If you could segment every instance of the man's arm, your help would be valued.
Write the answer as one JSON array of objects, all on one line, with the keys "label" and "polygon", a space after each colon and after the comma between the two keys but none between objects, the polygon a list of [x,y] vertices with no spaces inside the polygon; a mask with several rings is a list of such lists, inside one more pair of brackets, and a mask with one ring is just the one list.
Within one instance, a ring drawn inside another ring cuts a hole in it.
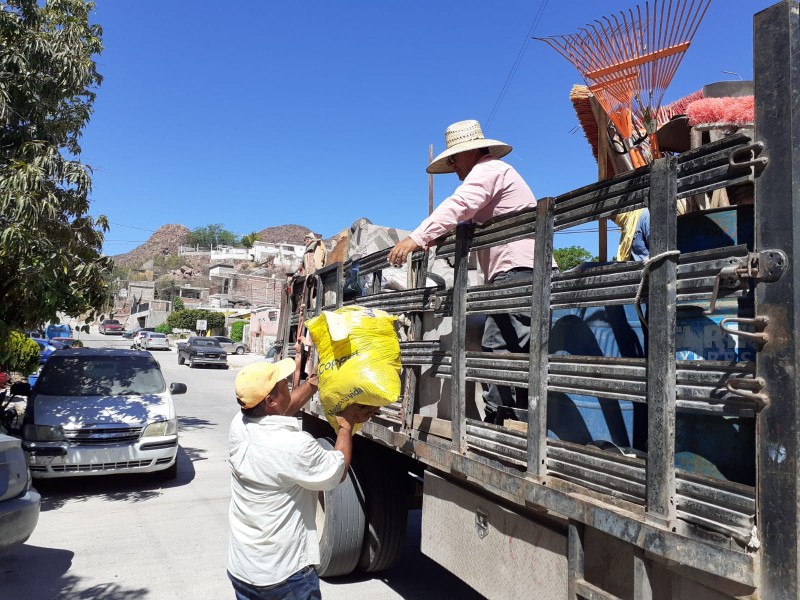
[{"label": "man's arm", "polygon": [[401,265],[405,263],[410,253],[419,248],[427,248],[432,241],[453,230],[458,223],[469,220],[491,200],[495,181],[494,173],[483,171],[477,165],[451,196],[447,198],[412,232],[410,236],[399,242],[391,251],[388,258],[390,265]]},{"label": "man's arm", "polygon": [[287,408],[286,415],[293,415],[302,409],[313,396],[318,388],[318,377],[317,373],[312,373],[304,383],[291,390],[290,396],[291,398],[289,405]]},{"label": "man's arm", "polygon": [[378,411],[378,407],[353,404],[346,408],[336,416],[339,428],[334,449],[342,452],[345,462],[345,469],[341,481],[345,480],[352,458],[352,429],[355,424],[366,422],[370,418]]}]

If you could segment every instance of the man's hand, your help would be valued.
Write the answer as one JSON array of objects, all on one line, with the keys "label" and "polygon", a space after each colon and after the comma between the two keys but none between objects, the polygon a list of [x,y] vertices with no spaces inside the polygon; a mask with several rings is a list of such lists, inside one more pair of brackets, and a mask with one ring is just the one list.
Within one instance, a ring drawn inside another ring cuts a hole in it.
[{"label": "man's hand", "polygon": [[359,423],[363,423],[367,421],[378,412],[380,407],[357,404],[351,404],[335,416],[340,427],[344,427],[348,431],[352,431],[353,426]]},{"label": "man's hand", "polygon": [[311,386],[318,388],[319,386],[319,378],[318,373],[316,368],[307,376],[306,382]]},{"label": "man's hand", "polygon": [[388,262],[393,266],[400,266],[404,264],[411,253],[421,248],[414,240],[408,237],[396,244],[390,252],[388,256]]}]

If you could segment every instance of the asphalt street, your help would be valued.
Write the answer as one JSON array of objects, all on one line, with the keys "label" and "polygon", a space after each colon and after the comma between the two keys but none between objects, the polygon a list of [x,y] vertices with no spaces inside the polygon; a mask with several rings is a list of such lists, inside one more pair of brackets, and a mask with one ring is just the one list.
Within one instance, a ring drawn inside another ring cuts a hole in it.
[{"label": "asphalt street", "polygon": [[[174,398],[179,418],[179,476],[174,482],[162,483],[150,476],[103,476],[71,478],[34,482],[43,497],[38,526],[26,545],[0,558],[0,598],[27,600],[93,600],[186,599],[196,600],[234,598],[226,576],[229,490],[227,439],[229,424],[237,410],[232,391],[236,373],[243,365],[263,358],[254,355],[230,356],[230,370],[178,367],[175,350],[156,353],[167,382],[186,382],[189,393]],[[408,545],[400,562],[387,572],[370,576],[340,578],[321,582],[325,600],[456,599],[470,600],[483,598],[419,552],[420,516],[417,510],[409,518]],[[130,342],[118,336],[81,335],[86,346],[128,347]]]}]

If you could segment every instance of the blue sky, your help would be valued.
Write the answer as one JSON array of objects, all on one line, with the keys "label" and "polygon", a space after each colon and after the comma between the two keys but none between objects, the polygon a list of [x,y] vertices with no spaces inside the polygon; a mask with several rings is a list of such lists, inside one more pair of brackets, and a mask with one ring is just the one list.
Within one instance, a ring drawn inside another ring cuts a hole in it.
[{"label": "blue sky", "polygon": [[[302,224],[329,238],[363,216],[380,225],[412,229],[428,214],[428,145],[437,153],[444,149],[444,130],[451,122],[472,118],[482,121],[485,134],[515,147],[507,159],[525,178],[538,197],[554,196],[595,181],[597,167],[569,102],[569,90],[581,80],[572,66],[542,42],[525,42],[535,21],[535,37],[571,33],[593,19],[635,6],[635,1],[577,2],[530,0],[389,3],[376,0],[285,2],[242,1],[229,3],[200,0],[144,4],[127,0],[98,0],[93,21],[103,26],[105,49],[97,64],[105,80],[98,93],[94,114],[84,134],[82,160],[94,168],[92,214],[105,214],[112,224],[103,250],[110,255],[131,251],[161,225],[176,223],[192,228],[219,222],[239,235],[282,224]],[[774,0],[714,0],[665,97],[665,104],[715,81],[752,77],[752,14],[773,4]],[[581,245],[596,252],[596,233],[559,234],[555,246]],[[455,174],[434,177],[436,204],[459,184]],[[519,56],[516,73],[504,86]]]}]

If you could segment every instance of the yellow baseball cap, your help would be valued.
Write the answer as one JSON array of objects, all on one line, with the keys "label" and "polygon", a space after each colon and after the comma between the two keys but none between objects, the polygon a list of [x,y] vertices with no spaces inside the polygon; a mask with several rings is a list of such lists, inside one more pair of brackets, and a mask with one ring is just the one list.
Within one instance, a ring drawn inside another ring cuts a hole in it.
[{"label": "yellow baseball cap", "polygon": [[295,360],[287,358],[275,363],[267,362],[253,363],[242,368],[235,379],[235,394],[241,406],[246,409],[252,408],[261,402],[273,389],[278,382],[293,374],[295,370]]}]

